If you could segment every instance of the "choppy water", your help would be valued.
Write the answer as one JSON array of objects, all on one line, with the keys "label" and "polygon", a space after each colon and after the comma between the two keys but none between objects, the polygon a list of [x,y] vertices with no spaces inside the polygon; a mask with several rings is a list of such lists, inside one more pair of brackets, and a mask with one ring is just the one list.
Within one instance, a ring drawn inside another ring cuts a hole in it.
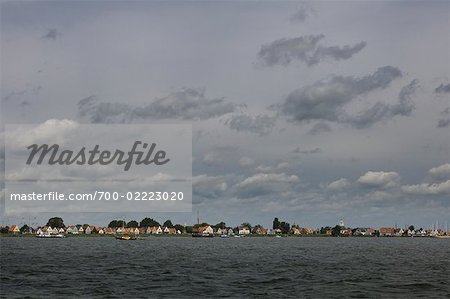
[{"label": "choppy water", "polygon": [[55,298],[142,298],[146,297],[157,298],[203,297],[332,298],[352,297],[363,298],[410,298],[414,297],[435,298],[450,298],[450,240],[437,239],[385,238],[233,238],[226,239],[176,238],[151,238],[134,241],[122,241],[111,238],[71,238],[61,239],[1,238],[1,296],[7,298],[27,297],[32,298],[50,297]]}]

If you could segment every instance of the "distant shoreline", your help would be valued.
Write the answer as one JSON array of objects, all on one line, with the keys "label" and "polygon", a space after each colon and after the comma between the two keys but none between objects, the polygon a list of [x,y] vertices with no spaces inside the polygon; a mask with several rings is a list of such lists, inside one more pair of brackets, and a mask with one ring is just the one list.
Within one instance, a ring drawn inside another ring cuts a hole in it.
[{"label": "distant shoreline", "polygon": [[[265,235],[249,234],[251,235],[239,236],[242,238],[274,238],[278,236],[285,238],[433,238],[430,236],[417,236],[413,237],[409,236],[339,236],[337,237],[323,234],[307,235]],[[143,239],[150,238],[192,238],[192,234],[162,234],[158,235],[135,235]],[[113,234],[104,235],[106,234],[66,234],[65,236],[68,238],[113,238],[117,235]],[[0,238],[36,238],[36,234],[5,234],[1,233]],[[220,236],[216,236],[216,238],[220,238]]]}]

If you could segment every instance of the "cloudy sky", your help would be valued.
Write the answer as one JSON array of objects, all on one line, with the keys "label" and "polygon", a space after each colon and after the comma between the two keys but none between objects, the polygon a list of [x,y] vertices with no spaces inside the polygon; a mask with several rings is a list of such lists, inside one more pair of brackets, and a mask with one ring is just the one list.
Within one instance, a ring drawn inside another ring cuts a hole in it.
[{"label": "cloudy sky", "polygon": [[[450,7],[449,1],[331,2],[235,1],[53,2],[3,2],[1,11],[2,123],[43,123],[49,120],[83,123],[184,123],[193,125],[193,213],[113,214],[65,214],[66,222],[104,225],[112,218],[123,217],[140,220],[145,216],[182,223],[195,223],[199,210],[201,220],[213,223],[223,220],[232,226],[246,221],[270,226],[273,216],[305,226],[335,225],[342,216],[348,225],[378,226],[414,224],[428,227],[437,220],[443,223],[450,220]],[[50,216],[46,214],[23,215],[5,214],[2,222],[23,222],[30,217],[40,224]]]}]

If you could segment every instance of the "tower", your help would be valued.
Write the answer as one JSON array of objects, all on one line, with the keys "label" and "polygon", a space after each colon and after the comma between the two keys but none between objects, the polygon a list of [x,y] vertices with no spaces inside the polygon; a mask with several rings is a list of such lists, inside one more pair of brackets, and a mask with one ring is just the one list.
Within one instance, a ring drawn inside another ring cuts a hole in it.
[{"label": "tower", "polygon": [[342,227],[344,227],[345,226],[343,218],[341,218],[339,222],[339,226]]}]

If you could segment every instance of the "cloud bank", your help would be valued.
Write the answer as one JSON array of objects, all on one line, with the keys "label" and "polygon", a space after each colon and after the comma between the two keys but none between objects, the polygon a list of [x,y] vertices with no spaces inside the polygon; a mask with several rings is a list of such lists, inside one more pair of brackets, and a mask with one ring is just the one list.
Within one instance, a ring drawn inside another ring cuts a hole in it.
[{"label": "cloud bank", "polygon": [[324,46],[319,43],[326,35],[321,34],[319,35],[307,35],[294,38],[282,38],[261,46],[258,57],[264,65],[269,66],[279,65],[283,66],[287,66],[294,61],[299,61],[304,63],[308,66],[312,66],[318,64],[324,60],[328,59],[337,61],[350,59],[355,54],[359,52],[365,47],[367,43],[363,41],[353,45],[337,46]]}]

